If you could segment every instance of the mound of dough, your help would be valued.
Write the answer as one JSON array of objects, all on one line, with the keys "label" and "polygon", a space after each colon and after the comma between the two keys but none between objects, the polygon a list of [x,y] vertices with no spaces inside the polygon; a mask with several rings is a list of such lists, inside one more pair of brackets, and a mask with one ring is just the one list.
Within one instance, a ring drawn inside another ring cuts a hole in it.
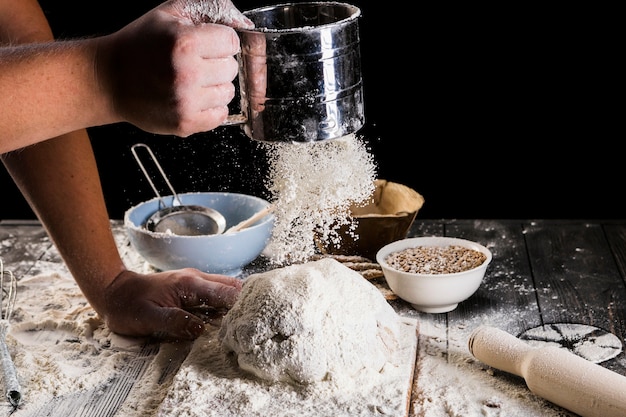
[{"label": "mound of dough", "polygon": [[296,383],[305,385],[325,380],[340,380],[366,370],[380,371],[399,345],[399,317],[376,288],[359,274],[334,259],[323,259],[318,261],[294,265],[250,276],[245,282],[241,293],[235,305],[223,318],[219,336],[224,349],[235,354],[240,368],[268,381]]}]

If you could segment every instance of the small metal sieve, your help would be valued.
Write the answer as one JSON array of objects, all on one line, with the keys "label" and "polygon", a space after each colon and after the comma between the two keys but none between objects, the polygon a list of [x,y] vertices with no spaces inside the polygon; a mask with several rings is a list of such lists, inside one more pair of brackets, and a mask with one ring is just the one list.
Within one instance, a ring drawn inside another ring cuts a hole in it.
[{"label": "small metal sieve", "polygon": [[[177,235],[190,236],[220,234],[224,232],[226,225],[226,221],[222,214],[212,208],[195,205],[183,205],[152,151],[146,144],[139,143],[132,146],[131,150],[135,158],[146,178],[159,200],[159,209],[149,217],[144,226],[148,231],[163,233],[171,233]],[[135,150],[139,147],[144,147],[147,151],[172,193],[173,197],[172,206],[168,207],[163,198],[162,198]]]}]

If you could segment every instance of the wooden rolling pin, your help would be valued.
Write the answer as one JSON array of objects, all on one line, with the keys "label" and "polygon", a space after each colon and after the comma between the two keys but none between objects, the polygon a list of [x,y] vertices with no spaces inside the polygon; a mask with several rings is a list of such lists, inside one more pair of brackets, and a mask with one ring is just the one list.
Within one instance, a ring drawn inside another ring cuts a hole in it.
[{"label": "wooden rolling pin", "polygon": [[479,360],[492,367],[523,377],[529,389],[537,395],[584,417],[626,417],[626,377],[580,357],[566,350],[554,346],[535,348],[506,332],[496,328],[481,325],[471,333],[468,344],[470,352]]}]

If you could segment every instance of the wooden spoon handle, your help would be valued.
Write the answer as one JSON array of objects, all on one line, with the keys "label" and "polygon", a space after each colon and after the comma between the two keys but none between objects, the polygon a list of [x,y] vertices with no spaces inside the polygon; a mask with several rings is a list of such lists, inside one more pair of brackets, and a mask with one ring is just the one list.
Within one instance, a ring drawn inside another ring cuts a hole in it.
[{"label": "wooden spoon handle", "polygon": [[247,227],[269,214],[274,209],[274,205],[270,205],[259,211],[247,219],[241,222],[236,225],[231,227],[224,232],[224,234],[229,234],[238,231]]}]

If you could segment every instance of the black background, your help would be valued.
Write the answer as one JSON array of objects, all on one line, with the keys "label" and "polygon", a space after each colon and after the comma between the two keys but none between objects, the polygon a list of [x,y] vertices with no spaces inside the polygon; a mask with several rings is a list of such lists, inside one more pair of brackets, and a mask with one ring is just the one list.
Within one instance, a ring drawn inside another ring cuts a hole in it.
[{"label": "black background", "polygon": [[[623,117],[619,104],[623,102],[623,89],[618,89],[619,49],[612,49],[618,32],[609,20],[614,11],[580,9],[554,10],[515,5],[485,7],[444,4],[436,7],[410,3],[351,1],[361,9],[360,29],[366,124],[360,133],[369,145],[378,167],[378,177],[405,184],[422,194],[426,201],[419,218],[622,218],[621,197],[623,174],[620,141],[624,138]],[[151,145],[177,191],[233,191],[268,197],[262,182],[268,166],[263,146],[248,139],[237,127],[224,127],[184,139],[147,133],[125,123],[89,129],[111,218],[121,218],[128,207],[154,196],[130,152],[130,146],[140,141]],[[111,33],[161,2],[144,0],[93,2],[41,0],[56,36],[60,39]],[[1,203],[0,218],[35,218],[4,168],[0,168]],[[277,2],[243,0],[234,2],[241,11]]]}]

